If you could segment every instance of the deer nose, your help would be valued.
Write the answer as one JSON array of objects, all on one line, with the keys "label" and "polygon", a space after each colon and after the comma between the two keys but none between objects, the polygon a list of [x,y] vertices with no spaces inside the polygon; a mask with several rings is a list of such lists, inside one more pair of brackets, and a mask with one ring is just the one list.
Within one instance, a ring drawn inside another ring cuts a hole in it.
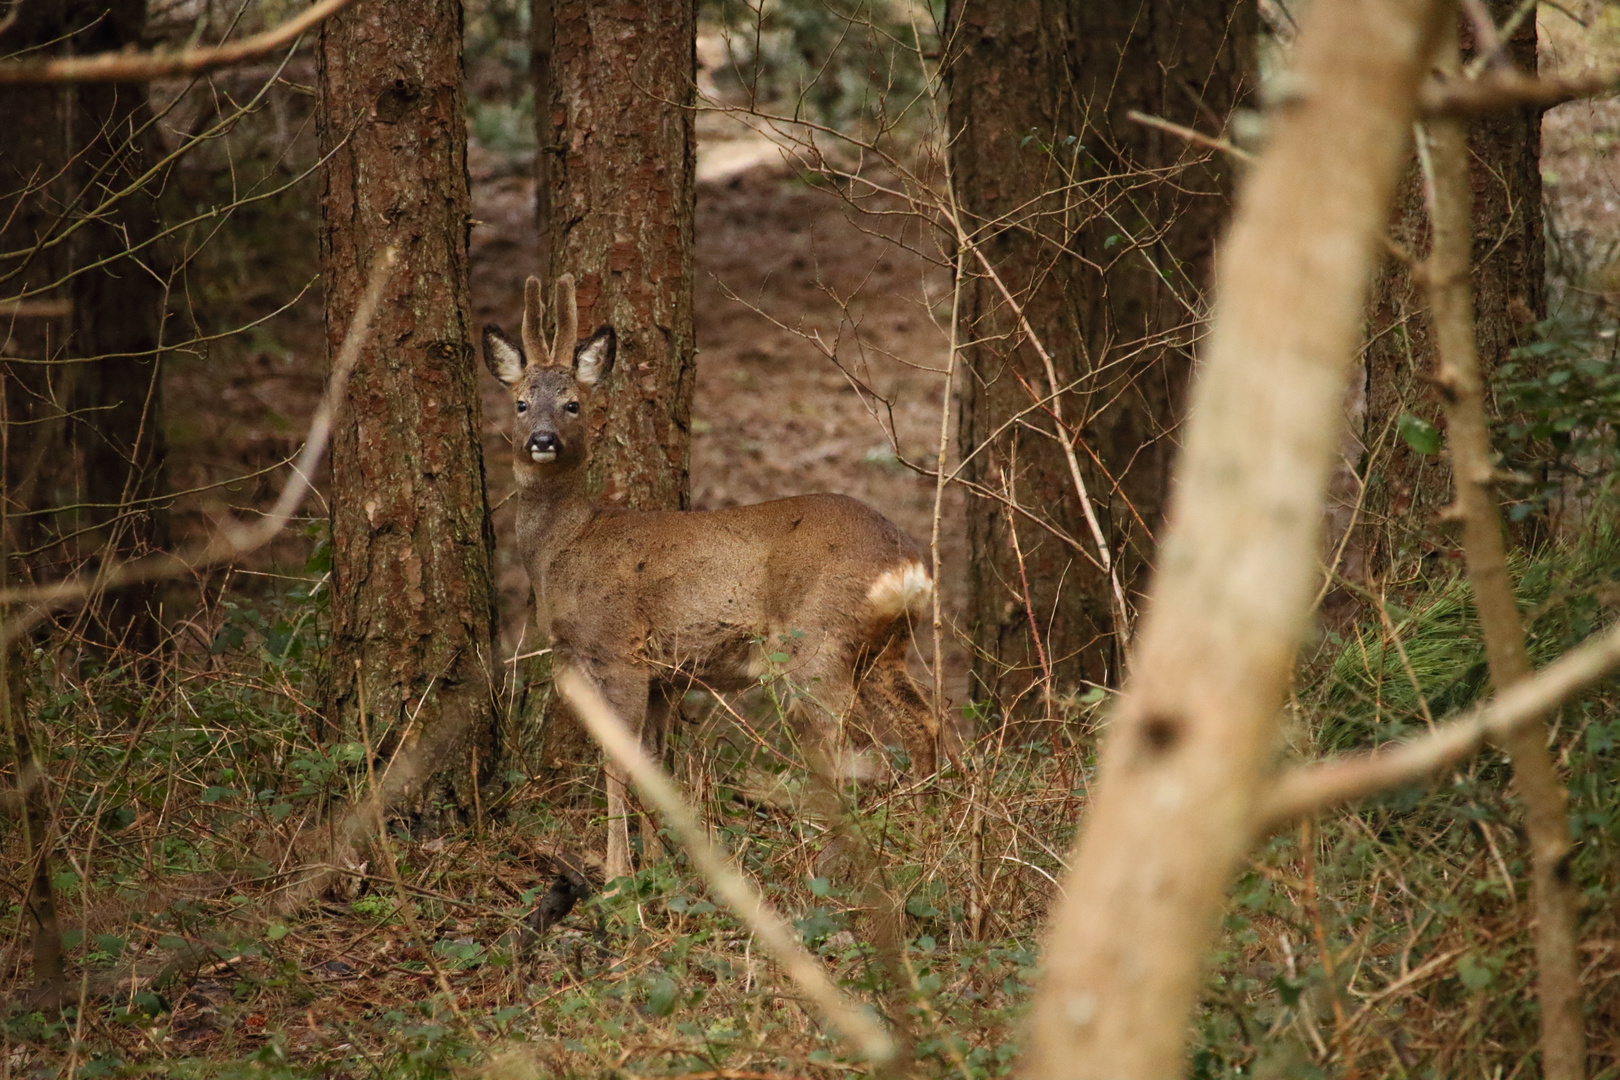
[{"label": "deer nose", "polygon": [[553,461],[561,449],[560,439],[552,432],[538,432],[530,436],[525,445],[525,449],[533,461],[541,463]]}]

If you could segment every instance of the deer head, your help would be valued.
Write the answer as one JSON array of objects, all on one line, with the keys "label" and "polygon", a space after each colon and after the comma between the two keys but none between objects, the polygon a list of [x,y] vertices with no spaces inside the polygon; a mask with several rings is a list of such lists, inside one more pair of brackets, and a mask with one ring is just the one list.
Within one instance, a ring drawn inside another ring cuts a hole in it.
[{"label": "deer head", "polygon": [[554,289],[555,329],[549,340],[545,334],[545,308],[540,280],[531,276],[526,281],[520,345],[512,342],[496,325],[484,327],[484,359],[492,374],[512,392],[515,412],[513,442],[519,478],[538,477],[548,470],[573,470],[584,464],[586,449],[585,406],[589,392],[612,368],[616,355],[616,333],[610,325],[600,326],[586,341],[578,343],[578,312],[572,275],[562,275]]}]

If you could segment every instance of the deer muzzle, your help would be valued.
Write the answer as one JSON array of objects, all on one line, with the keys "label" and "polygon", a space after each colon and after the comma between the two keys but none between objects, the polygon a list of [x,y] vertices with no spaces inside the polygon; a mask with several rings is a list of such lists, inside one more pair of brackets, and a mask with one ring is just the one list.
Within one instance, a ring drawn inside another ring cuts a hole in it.
[{"label": "deer muzzle", "polygon": [[546,432],[538,432],[530,436],[525,445],[525,450],[533,461],[537,463],[548,463],[554,461],[558,455],[562,447],[560,439],[554,433]]}]

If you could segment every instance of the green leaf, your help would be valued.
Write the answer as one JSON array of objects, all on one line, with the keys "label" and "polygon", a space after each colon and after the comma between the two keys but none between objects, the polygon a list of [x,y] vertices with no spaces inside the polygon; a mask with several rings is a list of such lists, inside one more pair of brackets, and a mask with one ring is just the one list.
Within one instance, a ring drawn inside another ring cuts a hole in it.
[{"label": "green leaf", "polygon": [[808,880],[807,884],[809,889],[813,895],[819,898],[824,898],[829,894],[831,886],[828,878],[822,877],[813,877]]},{"label": "green leaf", "polygon": [[323,537],[317,542],[306,561],[305,568],[306,573],[323,574],[329,572],[332,566],[332,551],[329,538]]},{"label": "green leaf", "polygon": [[265,935],[268,940],[277,941],[287,936],[290,931],[287,925],[280,923],[273,923],[266,930]]},{"label": "green leaf", "polygon": [[1434,456],[1439,453],[1441,446],[1441,437],[1437,428],[1426,420],[1409,413],[1402,413],[1397,422],[1398,434],[1415,451],[1426,456]]},{"label": "green leaf", "polygon": [[660,976],[652,980],[647,991],[647,1007],[656,1017],[667,1017],[672,1013],[679,1002],[679,990],[675,983],[667,977]]},{"label": "green leaf", "polygon": [[216,635],[210,647],[210,655],[219,655],[229,650],[240,648],[245,640],[246,632],[244,628],[233,623],[225,623]]},{"label": "green leaf", "polygon": [[928,918],[937,917],[941,912],[926,899],[920,896],[911,896],[906,902],[905,907],[907,912],[915,918]]},{"label": "green leaf", "polygon": [[1489,957],[1481,957],[1471,953],[1462,958],[1458,964],[1459,977],[1467,989],[1478,992],[1485,989],[1493,983],[1503,963],[1500,959]]},{"label": "green leaf", "polygon": [[1271,981],[1272,987],[1278,994],[1285,1006],[1291,1008],[1297,1007],[1304,985],[1294,983],[1280,975],[1274,977]]}]

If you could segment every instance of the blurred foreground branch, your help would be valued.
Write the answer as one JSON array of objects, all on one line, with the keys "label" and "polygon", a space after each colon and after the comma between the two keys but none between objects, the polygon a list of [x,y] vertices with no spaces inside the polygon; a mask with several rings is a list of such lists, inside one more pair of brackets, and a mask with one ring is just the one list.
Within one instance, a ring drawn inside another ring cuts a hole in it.
[{"label": "blurred foreground branch", "polygon": [[0,85],[58,83],[137,82],[202,73],[255,60],[290,43],[346,6],[351,0],[320,0],[301,14],[272,29],[233,44],[169,52],[137,53],[109,52],[92,55],[0,63]]},{"label": "blurred foreground branch", "polygon": [[624,767],[641,793],[663,813],[668,823],[710,885],[812,1003],[863,1058],[880,1066],[895,1057],[895,1043],[872,1016],[846,997],[831,980],[822,964],[805,950],[796,931],[767,904],[759,892],[710,839],[702,824],[672,783],[642,749],[639,741],[613,712],[594,685],[574,671],[566,669],[557,676],[557,689],[575,710],[606,753]]},{"label": "blurred foreground branch", "polygon": [[1395,184],[1405,160],[1420,85],[1450,5],[1435,0],[1317,0],[1306,15],[1294,56],[1294,80],[1311,91],[1272,115],[1273,136],[1248,175],[1232,230],[1218,258],[1214,323],[1202,354],[1157,571],[1127,682],[1111,719],[1093,801],[1048,931],[1047,972],[1034,1003],[1030,1046],[1022,1071],[1029,1078],[1164,1078],[1182,1074],[1190,1019],[1229,882],[1249,847],[1254,810],[1276,739],[1276,717],[1285,699],[1321,577],[1317,554],[1327,487],[1342,424],[1342,401]]},{"label": "blurred foreground branch", "polygon": [[124,563],[113,562],[50,585],[0,591],[0,607],[16,604],[30,605],[27,610],[0,623],[0,648],[8,645],[38,625],[50,612],[73,606],[106,589],[177,576],[251,552],[273,539],[285,526],[310,490],[314,471],[325,450],[336,417],[341,408],[348,378],[370,333],[371,323],[395,263],[395,249],[389,246],[374,261],[366,288],[332,370],[328,388],[313,418],[303,449],[293,467],[293,473],[272,509],[258,522],[248,527],[226,516],[212,539],[198,548],[178,553],[162,552]]},{"label": "blurred foreground branch", "polygon": [[1620,91],[1620,71],[1566,77],[1552,76],[1539,77],[1511,69],[1489,71],[1475,79],[1437,78],[1425,83],[1421,98],[1421,114],[1427,118],[1474,118],[1525,107],[1546,109],[1572,101],[1610,96]]},{"label": "blurred foreground branch", "polygon": [[1421,783],[1478,751],[1487,740],[1501,743],[1520,731],[1530,729],[1546,713],[1620,668],[1620,626],[1619,622],[1561,657],[1534,677],[1512,685],[1490,701],[1421,736],[1362,754],[1296,767],[1274,784],[1256,811],[1257,835],[1272,832],[1303,816],[1411,784]]}]

